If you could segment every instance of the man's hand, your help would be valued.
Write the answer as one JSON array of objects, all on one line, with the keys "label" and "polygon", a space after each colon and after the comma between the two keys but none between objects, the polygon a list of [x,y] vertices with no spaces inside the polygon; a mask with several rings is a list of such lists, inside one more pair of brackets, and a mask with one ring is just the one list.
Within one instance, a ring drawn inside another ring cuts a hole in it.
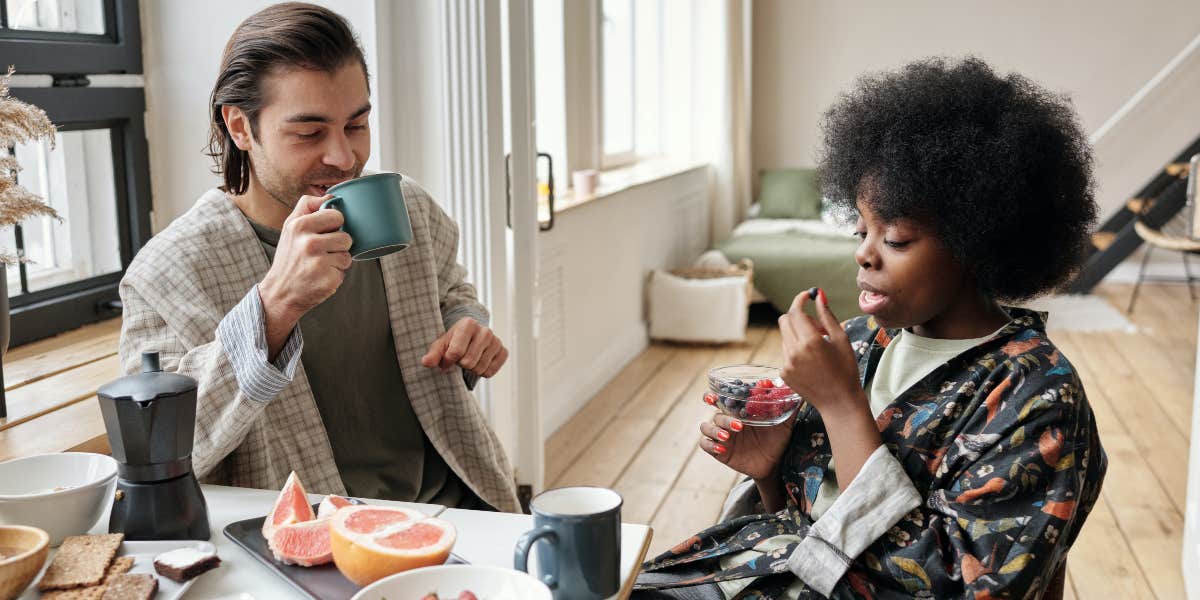
[{"label": "man's hand", "polygon": [[339,230],[345,219],[338,210],[318,210],[321,203],[330,197],[303,196],[285,221],[272,265],[258,287],[265,312],[269,359],[274,360],[302,316],[334,294],[344,280],[346,270],[351,266],[352,260],[349,251],[352,241],[348,234]]},{"label": "man's hand", "polygon": [[485,378],[493,377],[507,360],[508,352],[501,341],[491,329],[470,318],[463,318],[457,322],[445,333],[434,342],[427,353],[422,359],[422,365],[428,368],[438,368],[445,372],[455,365]]}]

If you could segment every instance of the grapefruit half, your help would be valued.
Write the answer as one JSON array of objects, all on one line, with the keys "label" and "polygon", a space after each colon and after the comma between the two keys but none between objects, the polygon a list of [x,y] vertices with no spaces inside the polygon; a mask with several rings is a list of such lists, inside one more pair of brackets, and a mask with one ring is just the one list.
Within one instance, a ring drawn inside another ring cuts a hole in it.
[{"label": "grapefruit half", "polygon": [[363,587],[383,577],[414,568],[444,564],[457,537],[454,525],[442,520],[428,517],[411,509],[369,506],[350,506],[337,511],[330,521],[330,534],[333,559],[336,566],[351,581]]}]

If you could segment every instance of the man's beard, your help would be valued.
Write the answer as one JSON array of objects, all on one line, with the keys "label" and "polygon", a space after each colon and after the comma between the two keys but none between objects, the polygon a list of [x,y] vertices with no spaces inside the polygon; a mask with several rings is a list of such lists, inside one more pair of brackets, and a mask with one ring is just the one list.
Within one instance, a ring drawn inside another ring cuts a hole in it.
[{"label": "man's beard", "polygon": [[316,171],[305,173],[297,180],[292,180],[273,167],[269,161],[261,160],[261,156],[257,157],[252,156],[251,165],[253,173],[263,190],[275,200],[281,204],[293,209],[303,195],[310,195],[309,187],[317,182],[342,181],[356,178],[361,175],[364,165],[357,162],[351,171],[342,171],[337,169],[326,167]]}]

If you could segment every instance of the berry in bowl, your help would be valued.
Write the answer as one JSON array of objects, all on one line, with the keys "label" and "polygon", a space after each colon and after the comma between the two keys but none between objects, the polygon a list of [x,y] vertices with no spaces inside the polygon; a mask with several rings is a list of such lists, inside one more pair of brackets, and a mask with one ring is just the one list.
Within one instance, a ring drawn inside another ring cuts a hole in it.
[{"label": "berry in bowl", "polygon": [[711,369],[708,374],[710,392],[706,396],[706,400],[717,407],[724,413],[740,420],[747,425],[758,426],[771,426],[784,422],[794,414],[801,402],[801,398],[782,381],[779,368],[757,365],[732,365]]}]

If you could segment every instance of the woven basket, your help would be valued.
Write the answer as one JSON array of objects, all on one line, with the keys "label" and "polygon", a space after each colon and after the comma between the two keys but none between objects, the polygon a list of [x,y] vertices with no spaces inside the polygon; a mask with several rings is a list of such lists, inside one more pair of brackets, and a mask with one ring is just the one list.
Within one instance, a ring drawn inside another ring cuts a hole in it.
[{"label": "woven basket", "polygon": [[709,279],[731,277],[744,277],[746,281],[747,292],[746,296],[748,304],[753,295],[753,261],[748,258],[743,258],[736,263],[725,267],[685,267],[668,270],[669,274],[688,279]]}]

